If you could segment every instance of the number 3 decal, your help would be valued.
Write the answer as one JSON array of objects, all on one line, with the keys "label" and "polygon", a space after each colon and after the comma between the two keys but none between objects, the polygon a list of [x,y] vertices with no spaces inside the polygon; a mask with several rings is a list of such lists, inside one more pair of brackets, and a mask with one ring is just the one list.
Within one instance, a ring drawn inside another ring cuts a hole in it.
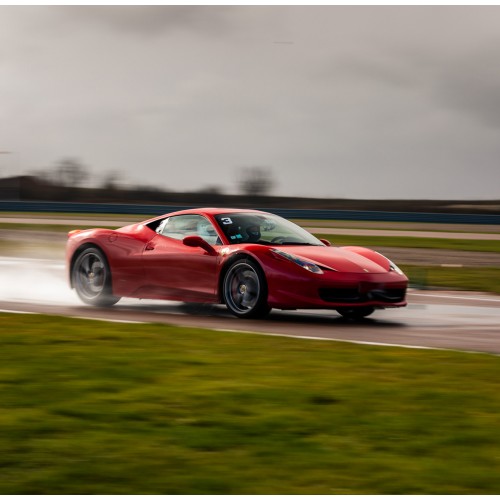
[{"label": "number 3 decal", "polygon": [[232,224],[232,222],[231,218],[227,217],[223,217],[225,218],[221,218],[221,220],[222,224],[227,225]]}]

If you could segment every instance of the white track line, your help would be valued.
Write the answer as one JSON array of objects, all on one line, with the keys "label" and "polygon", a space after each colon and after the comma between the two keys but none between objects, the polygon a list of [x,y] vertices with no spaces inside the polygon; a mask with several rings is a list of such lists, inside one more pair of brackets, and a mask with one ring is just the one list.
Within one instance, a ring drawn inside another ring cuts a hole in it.
[{"label": "white track line", "polygon": [[10,310],[0,309],[0,313],[4,313],[19,314],[29,314],[33,315],[36,314],[40,314],[34,312],[26,311]]},{"label": "white track line", "polygon": [[401,348],[427,350],[432,350],[456,352],[471,354],[483,354],[495,356],[500,356],[500,354],[484,352],[482,351],[467,351],[463,350],[446,348],[423,346],[410,345],[391,343],[385,343],[369,341],[363,341],[335,338],[306,336],[286,334],[276,333],[257,332],[253,331],[237,330],[211,328],[211,330],[227,333],[240,333],[257,335],[283,337],[310,340],[316,340],[338,342],[351,344]]},{"label": "white track line", "polygon": [[[135,324],[150,324],[147,322],[128,320],[107,319],[96,317],[74,316],[60,316],[73,319],[88,320],[106,322],[116,323]],[[40,313],[28,311],[16,310],[12,310],[0,309],[0,313],[18,314],[37,315],[35,314],[42,315],[54,315],[56,314],[44,313]]]},{"label": "white track line", "polygon": [[[293,339],[310,340],[315,340],[345,343],[359,345],[365,345],[383,347],[390,347],[410,349],[431,350],[455,352],[470,354],[478,354],[489,355],[498,357],[500,354],[477,351],[473,351],[436,347],[377,342],[324,337],[307,336],[266,332],[251,331],[243,330],[202,327],[201,328],[224,333],[229,333],[246,334],[289,338]],[[134,324],[152,324],[155,322],[147,322],[123,320],[117,320],[92,317],[70,316],[65,316],[69,318],[74,319],[97,321],[117,323]],[[45,313],[37,313],[25,311],[20,311],[0,310],[0,312],[19,314],[41,314],[48,315]],[[175,325],[175,323],[169,325],[181,328],[197,328],[189,325]]]},{"label": "white track line", "polygon": [[148,322],[130,320],[126,320],[108,319],[95,317],[75,316],[63,316],[65,317],[73,319],[86,320],[96,321],[107,322],[115,323],[132,324],[151,324]]}]

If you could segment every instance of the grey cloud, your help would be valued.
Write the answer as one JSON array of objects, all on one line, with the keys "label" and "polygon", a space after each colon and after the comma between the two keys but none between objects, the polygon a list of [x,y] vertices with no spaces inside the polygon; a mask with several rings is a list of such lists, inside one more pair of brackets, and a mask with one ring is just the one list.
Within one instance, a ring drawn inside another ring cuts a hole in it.
[{"label": "grey cloud", "polygon": [[488,127],[500,128],[500,64],[500,46],[464,54],[448,63],[448,69],[441,68],[435,90],[436,102],[448,107],[457,112],[466,113]]},{"label": "grey cloud", "polygon": [[418,81],[416,77],[414,69],[404,61],[382,57],[362,57],[356,55],[351,57],[344,57],[334,64],[332,66],[330,73],[333,78],[353,81],[357,80],[366,85],[377,83],[384,85],[399,87],[414,87]]},{"label": "grey cloud", "polygon": [[0,175],[21,166],[28,170],[53,163],[63,156],[76,156],[96,172],[120,169],[123,176],[134,180],[146,178],[172,189],[193,189],[215,183],[234,193],[235,169],[247,165],[271,165],[276,177],[278,194],[359,197],[500,197],[498,163],[500,144],[498,140],[500,71],[500,7],[481,8],[305,6],[185,7],[180,6],[46,7],[0,7],[0,110],[0,149],[19,151],[16,156],[1,158]]},{"label": "grey cloud", "polygon": [[227,7],[203,6],[121,6],[76,6],[50,7],[51,12],[72,22],[77,22],[98,27],[119,31],[130,34],[143,35],[156,35],[181,30],[195,31],[202,33],[219,34],[230,28],[227,17],[231,9]]}]

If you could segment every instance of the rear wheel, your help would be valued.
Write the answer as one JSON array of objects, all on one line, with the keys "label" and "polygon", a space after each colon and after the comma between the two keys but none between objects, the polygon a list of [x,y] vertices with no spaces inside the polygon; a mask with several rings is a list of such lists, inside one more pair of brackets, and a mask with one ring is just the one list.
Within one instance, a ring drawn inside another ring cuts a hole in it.
[{"label": "rear wheel", "polygon": [[234,315],[244,318],[258,318],[263,317],[269,313],[270,309],[267,303],[267,286],[264,274],[260,267],[252,261],[248,260],[238,260],[230,266],[225,276],[223,284],[223,292],[224,300],[228,308]]},{"label": "rear wheel", "polygon": [[343,308],[337,308],[337,312],[344,317],[350,319],[361,319],[366,317],[372,314],[376,310],[372,307],[347,307]]},{"label": "rear wheel", "polygon": [[108,263],[103,253],[98,248],[92,247],[84,250],[76,259],[72,268],[72,283],[78,295],[82,301],[88,304],[98,306],[112,306],[121,299],[112,295],[111,290],[111,274]]}]

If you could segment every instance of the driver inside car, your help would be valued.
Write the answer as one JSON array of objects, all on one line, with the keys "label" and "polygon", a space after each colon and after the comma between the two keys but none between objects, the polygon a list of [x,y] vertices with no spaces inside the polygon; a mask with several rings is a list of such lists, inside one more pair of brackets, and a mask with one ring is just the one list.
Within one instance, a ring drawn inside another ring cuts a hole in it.
[{"label": "driver inside car", "polygon": [[256,225],[251,225],[253,226],[249,226],[246,228],[246,232],[248,236],[247,242],[257,242],[259,241],[261,237],[260,226]]}]

